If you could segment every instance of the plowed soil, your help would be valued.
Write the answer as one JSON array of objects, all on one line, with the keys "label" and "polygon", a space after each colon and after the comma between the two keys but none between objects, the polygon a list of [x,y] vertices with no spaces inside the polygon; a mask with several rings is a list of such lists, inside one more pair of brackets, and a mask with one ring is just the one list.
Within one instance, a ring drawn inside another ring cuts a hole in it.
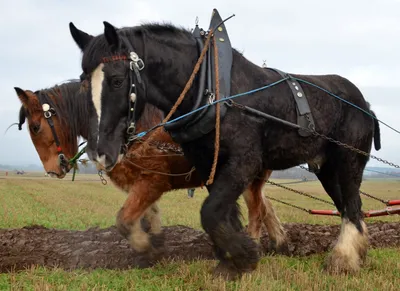
[{"label": "plowed soil", "polygon": [[[90,269],[96,268],[117,269],[135,268],[143,257],[131,249],[127,241],[117,231],[115,227],[104,229],[92,228],[85,231],[77,231],[50,229],[40,226],[32,226],[19,229],[0,229],[0,272],[17,271],[35,265],[50,267],[57,267],[67,270],[79,268]],[[305,256],[329,251],[337,238],[340,230],[340,226],[297,224],[285,224],[289,239],[289,254],[295,256]],[[204,259],[213,259],[211,244],[206,233],[184,226],[164,227],[166,250],[164,258],[187,260]],[[388,247],[400,247],[400,223],[372,223],[368,225],[371,247],[375,248]],[[268,245],[268,235],[264,234],[261,240],[264,252],[269,254]]]}]

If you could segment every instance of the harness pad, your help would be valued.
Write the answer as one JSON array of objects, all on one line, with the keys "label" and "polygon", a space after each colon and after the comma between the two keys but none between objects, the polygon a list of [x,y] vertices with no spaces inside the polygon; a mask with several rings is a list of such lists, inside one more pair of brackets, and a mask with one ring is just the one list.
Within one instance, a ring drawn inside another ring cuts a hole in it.
[{"label": "harness pad", "polygon": [[[288,85],[292,92],[293,97],[296,103],[297,124],[303,127],[310,129],[315,129],[315,125],[310,108],[308,102],[307,97],[304,92],[299,82],[291,77],[291,75],[274,68],[264,68],[274,71],[280,75],[284,78],[289,77],[286,81]],[[311,135],[312,133],[308,131],[302,129],[298,130],[300,136],[307,137]]]},{"label": "harness pad", "polygon": [[[215,40],[218,51],[219,89],[219,93],[220,100],[230,96],[231,82],[231,70],[233,57],[231,44],[225,25],[221,22],[223,21],[217,10],[213,9],[212,16],[209,29],[214,28],[221,23],[222,23],[214,32]],[[216,119],[216,106],[210,106],[197,113],[198,114],[195,119],[179,130],[171,130],[170,133],[174,141],[178,143],[183,143],[195,140],[209,133],[215,128]],[[207,71],[211,72],[211,76],[214,76],[214,54],[215,54],[212,43],[209,48],[211,56],[209,61],[207,57],[204,60],[209,68],[210,65],[212,69]],[[227,110],[226,102],[220,102],[220,120],[222,121]],[[202,106],[210,102],[208,96],[204,93]],[[215,78],[211,78],[212,88],[215,88]],[[166,130],[168,131],[168,127],[166,126]]]}]

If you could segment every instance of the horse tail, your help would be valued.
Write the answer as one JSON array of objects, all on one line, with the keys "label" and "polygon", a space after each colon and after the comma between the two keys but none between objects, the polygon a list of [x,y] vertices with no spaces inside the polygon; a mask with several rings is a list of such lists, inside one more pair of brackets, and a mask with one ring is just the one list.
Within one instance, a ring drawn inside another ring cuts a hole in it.
[{"label": "horse tail", "polygon": [[375,113],[371,110],[370,109],[372,116],[373,114],[374,120],[374,146],[377,151],[381,149],[380,129],[379,122],[376,117]]}]

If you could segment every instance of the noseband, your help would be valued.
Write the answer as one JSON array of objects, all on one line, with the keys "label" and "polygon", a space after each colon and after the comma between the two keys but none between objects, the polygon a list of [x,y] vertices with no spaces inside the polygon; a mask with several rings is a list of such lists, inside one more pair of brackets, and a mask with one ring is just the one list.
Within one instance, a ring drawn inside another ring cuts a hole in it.
[{"label": "noseband", "polygon": [[62,150],[58,136],[55,130],[54,123],[52,119],[52,116],[56,115],[56,111],[47,103],[43,103],[41,99],[41,94],[38,94],[38,98],[43,110],[44,116],[48,123],[52,132],[53,137],[56,145],[57,146],[58,160],[59,164],[62,168],[67,169],[68,163],[68,162]]}]

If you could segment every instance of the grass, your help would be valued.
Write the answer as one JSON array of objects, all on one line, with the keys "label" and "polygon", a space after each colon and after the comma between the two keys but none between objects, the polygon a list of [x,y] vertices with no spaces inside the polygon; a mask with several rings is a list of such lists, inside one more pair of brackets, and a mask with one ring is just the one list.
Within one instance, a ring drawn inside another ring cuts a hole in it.
[{"label": "grass", "polygon": [[[370,250],[367,261],[360,274],[353,276],[330,276],[321,269],[326,254],[318,255],[305,258],[294,258],[282,256],[269,256],[262,258],[261,263],[256,271],[236,282],[226,282],[212,278],[209,272],[216,261],[195,261],[190,263],[174,262],[163,262],[152,268],[145,270],[112,271],[99,269],[94,271],[77,270],[73,272],[37,267],[21,272],[0,275],[0,290],[193,290],[397,290],[400,283],[400,248]],[[83,230],[93,226],[106,227],[114,224],[116,213],[125,199],[125,194],[118,190],[110,183],[106,186],[102,185],[96,175],[79,175],[74,183],[68,178],[57,180],[34,175],[18,176],[11,175],[0,180],[0,228],[16,228],[36,224],[54,228]],[[185,191],[174,191],[165,195],[160,202],[163,225],[172,225],[181,224],[200,229],[199,209],[204,198],[207,194],[205,190],[197,189],[193,199],[188,199]],[[339,217],[313,216],[276,202],[272,202],[282,222],[299,222],[317,224],[340,224]],[[392,180],[363,181],[362,190],[386,199],[395,199],[400,197],[400,181]],[[322,203],[273,186],[266,186],[266,192],[271,196],[306,208],[321,209],[333,209]],[[313,194],[322,198],[329,199],[317,181],[287,186]],[[384,206],[376,201],[363,197],[364,209],[379,209]],[[370,224],[376,221],[399,221],[399,215],[367,219]],[[247,223],[247,210],[241,197],[240,200],[245,223]]]}]

